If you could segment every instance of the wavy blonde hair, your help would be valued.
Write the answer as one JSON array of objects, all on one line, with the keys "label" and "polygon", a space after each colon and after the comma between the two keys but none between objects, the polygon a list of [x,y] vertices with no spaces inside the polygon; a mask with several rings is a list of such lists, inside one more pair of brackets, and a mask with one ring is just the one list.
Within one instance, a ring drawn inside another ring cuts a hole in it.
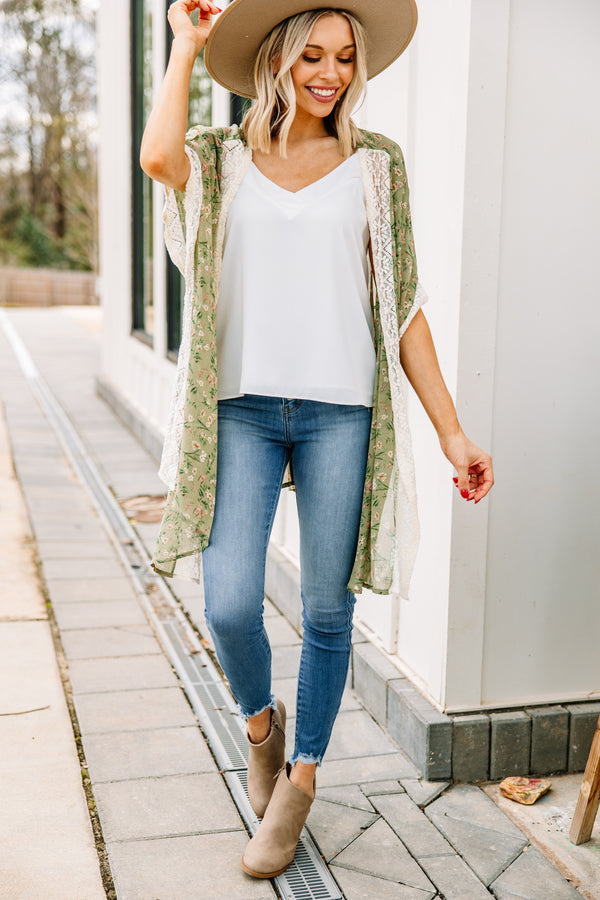
[{"label": "wavy blonde hair", "polygon": [[[358,142],[358,129],[351,117],[351,113],[364,97],[367,78],[367,42],[364,28],[354,16],[346,11],[323,8],[304,12],[291,17],[278,24],[264,39],[258,52],[254,68],[254,78],[257,94],[257,98],[246,113],[241,126],[250,147],[266,153],[270,152],[272,139],[277,136],[279,140],[280,155],[285,157],[288,136],[296,111],[296,99],[291,69],[303,52],[315,23],[323,16],[339,14],[347,19],[352,30],[356,48],[353,78],[332,112],[324,120],[327,132],[338,139],[341,153],[345,158],[355,150]],[[275,63],[278,67],[277,75],[272,71]]]}]

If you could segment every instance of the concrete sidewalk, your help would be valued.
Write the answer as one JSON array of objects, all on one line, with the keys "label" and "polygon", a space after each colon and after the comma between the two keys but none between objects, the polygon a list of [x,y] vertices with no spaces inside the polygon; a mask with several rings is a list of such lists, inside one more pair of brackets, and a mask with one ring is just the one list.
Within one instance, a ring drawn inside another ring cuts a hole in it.
[{"label": "concrete sidewalk", "polygon": [[[258,900],[276,897],[273,885],[247,878],[238,865],[248,834],[173,670],[146,619],[117,552],[88,497],[69,466],[52,427],[39,406],[0,327],[0,389],[13,456],[41,562],[41,575],[57,623],[101,833],[96,841],[111,865],[104,887],[120,900]],[[520,829],[477,787],[427,783],[347,689],[324,765],[318,773],[318,795],[307,824],[346,900],[479,900],[486,897],[570,900],[595,894],[579,892],[539,853]],[[5,881],[4,842],[0,864],[0,895],[7,900],[92,900],[103,895],[77,755],[40,597],[22,517],[19,536],[1,546],[2,571],[10,574],[19,558],[18,605],[11,600],[0,624],[0,640],[13,650],[2,655],[3,677],[0,710],[19,711],[45,706],[60,709],[63,745],[59,767],[65,779],[54,821],[38,821],[33,832],[15,815],[19,800],[14,787],[0,808],[0,834],[11,834],[10,873],[30,882]],[[154,462],[93,390],[98,366],[100,311],[95,309],[9,310],[8,319],[20,335],[45,380],[74,425],[104,479],[118,499],[163,493]],[[293,737],[295,680],[300,649],[300,637],[270,603],[266,619],[274,650],[274,689],[289,706],[289,739]],[[197,586],[176,582],[171,586],[202,632],[202,596]],[[34,769],[41,780],[31,793],[50,812],[54,775],[42,752]],[[39,651],[28,636],[1,631],[11,626],[45,628],[45,643]],[[33,623],[5,621],[8,616],[25,614],[21,584],[33,590]],[[12,732],[11,755],[25,760],[30,731]],[[6,685],[20,683],[22,671],[31,672],[31,693],[9,696]],[[142,540],[151,548],[157,525],[136,525]],[[49,841],[60,836],[68,850],[45,853]],[[34,735],[46,752],[55,740],[40,729]],[[30,655],[47,661],[43,673],[33,670]],[[36,722],[42,711],[14,719]],[[54,876],[59,889],[52,895],[46,886]],[[7,471],[7,452],[0,447],[3,471]],[[48,699],[53,664],[55,693]],[[13,515],[7,507],[2,534]],[[20,791],[24,776],[14,778]]]},{"label": "concrete sidewalk", "polygon": [[78,898],[96,900],[105,897],[71,721],[60,676],[47,608],[35,562],[35,547],[31,539],[24,500],[13,467],[5,421],[0,406],[0,533],[2,537],[0,564],[0,895],[5,898],[27,898],[33,900],[64,900]]}]

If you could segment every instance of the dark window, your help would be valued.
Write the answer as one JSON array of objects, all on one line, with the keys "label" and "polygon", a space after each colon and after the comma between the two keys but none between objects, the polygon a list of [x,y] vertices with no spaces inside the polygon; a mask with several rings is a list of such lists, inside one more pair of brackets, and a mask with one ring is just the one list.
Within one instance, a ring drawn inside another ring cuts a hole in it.
[{"label": "dark window", "polygon": [[231,123],[234,124],[241,125],[243,117],[251,101],[248,99],[233,93],[230,93],[230,115]]},{"label": "dark window", "polygon": [[132,232],[133,258],[132,262],[133,330],[135,334],[151,343],[154,335],[153,269],[153,203],[152,182],[142,171],[139,164],[139,151],[144,127],[152,107],[153,95],[152,70],[152,0],[131,0],[131,54],[132,76],[131,80],[132,112]]}]

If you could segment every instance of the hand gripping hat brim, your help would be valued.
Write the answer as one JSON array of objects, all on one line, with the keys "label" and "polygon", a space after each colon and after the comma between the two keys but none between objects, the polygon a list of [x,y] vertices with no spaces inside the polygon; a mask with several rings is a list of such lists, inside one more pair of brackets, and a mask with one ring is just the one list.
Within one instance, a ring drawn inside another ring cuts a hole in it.
[{"label": "hand gripping hat brim", "polygon": [[375,76],[399,57],[409,44],[417,25],[417,12],[415,0],[239,0],[233,0],[220,15],[211,29],[205,49],[204,59],[207,70],[213,79],[232,92],[250,98],[256,97],[253,75],[254,64],[261,42],[277,24],[294,15],[312,9],[345,10],[357,17],[367,32],[367,66],[368,78]]}]

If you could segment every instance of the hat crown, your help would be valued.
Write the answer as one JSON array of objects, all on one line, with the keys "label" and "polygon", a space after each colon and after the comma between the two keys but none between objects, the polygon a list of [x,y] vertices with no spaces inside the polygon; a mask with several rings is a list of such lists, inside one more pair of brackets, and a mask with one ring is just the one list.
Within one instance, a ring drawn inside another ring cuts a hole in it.
[{"label": "hat crown", "polygon": [[204,61],[208,72],[215,81],[232,92],[250,98],[256,97],[253,75],[255,61],[260,45],[273,28],[286,19],[306,11],[319,9],[351,13],[365,28],[368,46],[367,77],[371,78],[386,68],[401,55],[412,39],[417,23],[417,10],[415,0],[338,0],[330,0],[326,3],[321,0],[233,0],[212,26],[205,49]]}]

